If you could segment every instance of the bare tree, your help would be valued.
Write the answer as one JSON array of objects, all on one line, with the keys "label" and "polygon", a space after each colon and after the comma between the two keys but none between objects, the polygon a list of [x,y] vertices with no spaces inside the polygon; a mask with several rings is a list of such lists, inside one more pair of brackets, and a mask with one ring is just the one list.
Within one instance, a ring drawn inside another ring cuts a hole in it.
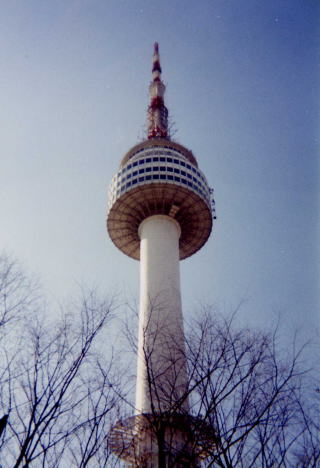
[{"label": "bare tree", "polygon": [[308,381],[307,391],[304,392],[303,399],[299,395],[298,402],[300,411],[297,414],[297,424],[303,429],[302,434],[294,448],[295,466],[299,468],[316,467],[320,466],[320,393],[319,382],[311,377]]},{"label": "bare tree", "polygon": [[[99,299],[95,293],[85,294],[61,315],[61,319],[53,318],[48,322],[43,317],[43,302],[39,301],[37,289],[10,259],[0,256],[0,354],[0,401],[3,411],[1,415],[0,456],[2,467],[109,467],[123,464],[110,453],[117,445],[116,455],[130,455],[131,466],[144,467],[139,451],[142,436],[149,433],[149,439],[157,448],[157,467],[266,467],[318,467],[320,460],[319,383],[311,378],[302,365],[303,346],[284,353],[279,350],[277,331],[269,333],[236,327],[234,316],[228,319],[207,311],[187,327],[184,348],[163,325],[142,332],[148,339],[142,351],[147,368],[145,384],[151,400],[150,413],[121,419],[121,414],[135,411],[131,396],[133,384],[131,375],[120,373],[118,351],[116,359],[104,345],[114,330],[111,326],[112,304]],[[136,353],[134,338],[130,334],[132,326],[125,330]]]},{"label": "bare tree", "polygon": [[[162,386],[163,377],[159,378],[150,347],[150,339],[144,350],[144,357],[147,367],[147,382],[151,404],[151,413],[141,415],[140,432],[142,438],[145,431],[151,433],[158,452],[157,466],[161,468],[183,466],[230,467],[317,467],[320,461],[319,450],[319,415],[315,401],[310,400],[307,393],[310,383],[308,374],[302,365],[303,346],[297,349],[293,342],[292,350],[285,353],[280,351],[277,330],[272,333],[236,328],[234,316],[228,319],[207,312],[188,327],[185,340],[186,348],[177,353],[175,348],[170,358],[167,346],[164,352],[166,359],[166,374],[169,368],[170,379]],[[136,466],[144,466],[139,456],[139,441],[136,418],[128,418],[116,426],[111,434],[118,439],[116,445],[120,447],[119,438],[123,435],[122,455],[131,458],[131,463]],[[177,398],[175,385],[180,380],[181,368],[181,353],[184,353],[187,364],[188,384],[184,394]],[[175,339],[166,332],[171,348]],[[179,446],[175,443],[179,431]],[[132,438],[128,437],[131,429]]]},{"label": "bare tree", "polygon": [[303,433],[303,429],[297,423],[297,415],[299,411],[299,398],[302,394],[304,372],[299,362],[303,348],[296,350],[294,346],[291,355],[284,356],[279,352],[276,333],[270,334],[243,329],[237,330],[232,319],[228,320],[215,316],[206,315],[203,321],[198,324],[198,328],[194,328],[188,340],[188,358],[190,370],[190,383],[192,407],[203,420],[213,427],[218,437],[215,447],[206,448],[206,466],[238,467],[258,467],[285,466],[291,463],[292,450]]},{"label": "bare tree", "polygon": [[[110,327],[110,321],[112,314],[112,303],[99,300],[94,292],[82,296],[80,300],[73,304],[72,310],[62,313],[60,319],[54,318],[47,323],[43,317],[39,318],[38,307],[33,308],[32,294],[25,276],[7,259],[1,266],[6,266],[0,274],[2,306],[1,315],[3,319],[0,402],[6,417],[6,426],[0,439],[1,467],[25,467],[29,466],[56,467],[68,467],[105,466],[110,457],[110,452],[105,439],[111,424],[118,411],[119,397],[119,372],[114,368],[112,355],[103,355],[106,328]],[[8,331],[8,324],[16,322],[20,316],[19,325]]]},{"label": "bare tree", "polygon": [[[18,353],[20,332],[21,319],[31,305],[36,307],[38,286],[36,280],[24,274],[18,262],[14,260],[4,253],[0,253],[0,258],[0,398],[2,397],[10,382],[11,369],[14,361]],[[2,435],[5,431],[8,419],[8,414],[5,404],[1,409],[0,418],[1,422],[0,435],[0,446],[1,448]]]},{"label": "bare tree", "polygon": [[31,304],[34,306],[38,297],[38,285],[36,280],[30,276],[24,274],[23,270],[17,261],[4,253],[0,253],[0,339],[3,338],[4,333],[8,333],[8,326],[20,319],[25,311]]}]

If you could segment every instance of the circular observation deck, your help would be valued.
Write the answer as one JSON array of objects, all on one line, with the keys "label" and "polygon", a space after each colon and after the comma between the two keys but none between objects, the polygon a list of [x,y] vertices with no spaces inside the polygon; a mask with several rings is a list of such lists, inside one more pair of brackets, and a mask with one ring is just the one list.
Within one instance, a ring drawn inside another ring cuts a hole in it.
[{"label": "circular observation deck", "polygon": [[214,215],[214,202],[212,196],[212,191],[209,187],[205,177],[198,168],[196,160],[192,153],[181,145],[164,139],[155,139],[143,142],[132,148],[124,157],[121,163],[120,168],[111,181],[108,199],[107,228],[112,241],[122,252],[135,259],[140,259],[140,240],[138,234],[138,229],[141,222],[149,216],[160,214],[171,216],[178,222],[181,228],[181,234],[179,242],[180,259],[187,258],[200,249],[206,242],[211,232]]}]

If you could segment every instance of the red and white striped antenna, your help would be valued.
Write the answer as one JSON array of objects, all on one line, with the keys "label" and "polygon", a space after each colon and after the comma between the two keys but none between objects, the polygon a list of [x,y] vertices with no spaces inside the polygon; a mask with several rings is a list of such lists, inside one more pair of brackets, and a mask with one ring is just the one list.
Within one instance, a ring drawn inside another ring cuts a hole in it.
[{"label": "red and white striped antenna", "polygon": [[158,43],[156,42],[154,45],[152,74],[152,80],[149,87],[150,100],[150,104],[148,108],[148,139],[161,138],[169,139],[168,122],[168,110],[164,103],[165,86],[161,79],[161,69]]}]

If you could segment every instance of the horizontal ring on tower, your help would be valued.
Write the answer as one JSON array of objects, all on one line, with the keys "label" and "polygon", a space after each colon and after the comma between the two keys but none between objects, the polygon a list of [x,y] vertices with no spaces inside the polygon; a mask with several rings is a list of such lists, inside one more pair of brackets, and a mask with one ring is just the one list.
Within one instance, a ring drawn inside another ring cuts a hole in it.
[{"label": "horizontal ring on tower", "polygon": [[[181,228],[181,234],[179,242],[180,259],[187,258],[201,248],[209,237],[212,227],[212,200],[211,191],[203,174],[198,168],[194,156],[186,148],[165,139],[165,145],[158,140],[149,140],[144,144],[136,145],[124,158],[117,174],[113,177],[109,190],[107,226],[110,237],[115,244],[122,252],[135,259],[140,259],[140,240],[138,234],[138,229],[141,222],[149,216],[160,214],[171,216],[178,222]],[[186,157],[190,153],[192,158]]]}]

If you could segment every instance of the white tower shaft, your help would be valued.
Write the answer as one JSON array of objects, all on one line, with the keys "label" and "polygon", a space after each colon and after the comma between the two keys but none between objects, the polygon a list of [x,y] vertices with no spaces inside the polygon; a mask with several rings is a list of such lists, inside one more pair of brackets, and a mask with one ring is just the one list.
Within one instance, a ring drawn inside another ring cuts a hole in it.
[{"label": "white tower shaft", "polygon": [[179,239],[181,231],[179,225],[173,218],[163,215],[157,215],[146,218],[139,227],[140,245],[140,303],[138,357],[136,403],[136,412],[152,414],[174,409],[179,411],[188,409],[188,402],[186,396],[187,380],[183,325],[181,303],[179,261]]}]

